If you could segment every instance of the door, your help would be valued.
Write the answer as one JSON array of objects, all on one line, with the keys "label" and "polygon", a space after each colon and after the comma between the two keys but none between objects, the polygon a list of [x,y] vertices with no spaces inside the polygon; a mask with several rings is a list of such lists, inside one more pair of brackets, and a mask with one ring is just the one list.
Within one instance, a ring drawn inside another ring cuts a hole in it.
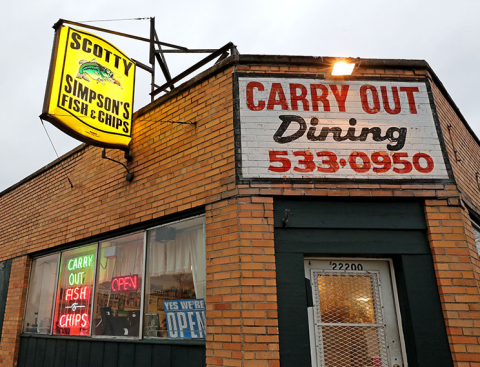
[{"label": "door", "polygon": [[309,307],[309,313],[312,366],[319,367],[401,367],[406,366],[406,361],[401,333],[397,298],[393,281],[391,260],[349,259],[330,258],[332,259],[307,259],[305,265],[305,273],[310,282],[312,289],[313,307]]}]

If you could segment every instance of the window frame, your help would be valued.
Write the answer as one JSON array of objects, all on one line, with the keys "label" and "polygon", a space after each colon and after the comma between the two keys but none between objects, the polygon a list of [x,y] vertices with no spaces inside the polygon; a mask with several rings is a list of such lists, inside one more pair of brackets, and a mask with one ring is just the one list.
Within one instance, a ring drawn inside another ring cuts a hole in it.
[{"label": "window frame", "polygon": [[[146,248],[144,253],[146,254],[149,243],[148,232],[159,228],[168,227],[188,220],[192,220],[200,218],[204,218],[202,225],[201,225],[203,233],[204,242],[204,246],[206,246],[206,216],[203,214],[190,217],[184,218],[177,220],[171,222],[163,223],[154,227],[149,228],[145,230],[145,244]],[[205,331],[205,337],[201,339],[192,339],[194,338],[187,339],[169,338],[144,335],[144,331],[141,327],[140,331],[142,335],[141,340],[147,340],[180,341],[206,341],[206,328]],[[145,258],[144,269],[144,277],[146,278],[147,264],[147,258]],[[145,315],[143,313],[146,310],[142,309],[142,321],[142,323]],[[144,287],[146,287],[147,282],[145,278]],[[144,290],[143,297],[145,297],[145,288]],[[206,283],[205,285],[205,294],[206,292]],[[206,262],[206,255],[205,257],[205,264]],[[206,279],[206,273],[205,275],[205,281]]]},{"label": "window frame", "polygon": [[[98,241],[94,241],[92,242],[88,242],[82,245],[75,246],[70,248],[65,248],[59,251],[58,252],[59,256],[56,280],[52,311],[52,323],[50,327],[50,336],[58,337],[60,336],[64,337],[64,336],[73,338],[77,337],[82,338],[91,338],[91,320],[93,313],[93,297],[95,289],[96,271],[96,265],[95,267],[93,276],[92,293],[92,303],[90,315],[90,321],[89,334],[88,336],[76,335],[71,336],[58,334],[53,334],[53,325],[56,308],[56,302],[58,290],[58,284],[59,282],[62,258],[63,253],[84,247],[91,246],[95,245],[95,266],[97,261]],[[30,283],[30,277],[29,279],[29,285]],[[50,253],[52,254],[56,252]]]},{"label": "window frame", "polygon": [[[27,288],[24,307],[22,322],[22,333],[30,334],[35,335],[47,335],[52,336],[53,328],[53,319],[55,311],[55,301],[57,293],[58,278],[60,266],[61,254],[62,250],[57,252],[47,253],[30,259],[30,266],[28,280]],[[48,333],[41,333],[25,332],[25,325],[27,314],[27,307],[29,299],[30,293],[32,275],[34,267],[32,266],[34,261],[48,256],[57,254],[57,262],[55,286],[53,294],[52,303],[51,321],[50,328]]]},{"label": "window frame", "polygon": [[[199,339],[180,339],[164,337],[144,336],[144,316],[147,268],[148,232],[155,229],[172,225],[185,221],[194,219],[203,218],[202,229],[204,242],[202,246],[205,246],[206,236],[206,215],[203,213],[171,221],[142,229],[120,234],[112,237],[108,236],[103,237],[94,241],[87,241],[82,244],[73,246],[31,257],[26,297],[25,299],[22,323],[22,333],[33,336],[38,335],[76,339],[109,340],[137,341],[144,340],[153,340],[165,342],[204,342],[207,338]],[[94,335],[93,330],[97,280],[98,274],[98,265],[102,242],[140,233],[143,234],[142,282],[141,291],[139,330],[139,336]],[[89,335],[63,335],[53,334],[53,329],[54,317],[56,310],[56,300],[57,296],[62,255],[65,252],[88,246],[95,245],[95,265],[93,279],[90,319]],[[29,294],[32,283],[33,262],[38,259],[57,254],[57,265],[55,283],[55,289],[52,300],[52,321],[50,325],[49,333],[29,332],[25,331],[25,326]]]},{"label": "window frame", "polygon": [[480,226],[476,221],[472,220],[471,221],[473,238],[477,249],[477,253],[480,259],[480,241],[478,242],[477,242],[474,230],[480,233]]},{"label": "window frame", "polygon": [[143,233],[143,246],[142,269],[142,288],[140,306],[140,310],[139,312],[141,316],[144,305],[145,279],[146,257],[146,239],[147,233],[149,229],[145,229],[143,230],[130,232],[118,236],[105,238],[96,242],[97,244],[95,271],[94,286],[92,291],[93,293],[92,306],[90,332],[89,336],[86,338],[97,339],[108,339],[113,340],[118,339],[127,341],[129,340],[133,341],[137,340],[141,340],[141,332],[143,329],[143,317],[140,317],[139,326],[139,336],[127,336],[105,335],[94,335],[92,329],[94,312],[96,307],[95,300],[97,280],[97,271],[100,259],[101,251],[101,243],[107,241],[113,241],[120,238],[127,236]]}]

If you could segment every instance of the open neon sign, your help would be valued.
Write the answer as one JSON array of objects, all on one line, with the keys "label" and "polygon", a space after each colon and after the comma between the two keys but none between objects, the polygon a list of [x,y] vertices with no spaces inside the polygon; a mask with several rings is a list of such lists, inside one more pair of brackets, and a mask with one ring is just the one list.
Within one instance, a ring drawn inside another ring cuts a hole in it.
[{"label": "open neon sign", "polygon": [[111,289],[113,293],[128,292],[133,292],[137,290],[138,288],[138,275],[136,274],[132,274],[134,275],[129,275],[125,276],[117,277],[112,278],[111,285]]}]

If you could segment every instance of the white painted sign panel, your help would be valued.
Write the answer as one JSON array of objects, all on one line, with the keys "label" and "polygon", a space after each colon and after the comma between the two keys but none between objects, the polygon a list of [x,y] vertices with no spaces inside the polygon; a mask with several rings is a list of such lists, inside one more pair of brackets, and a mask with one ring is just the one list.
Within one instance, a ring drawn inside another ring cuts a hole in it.
[{"label": "white painted sign panel", "polygon": [[242,179],[291,178],[376,179],[448,179],[447,173],[425,83],[392,81],[329,81],[316,79],[245,76],[239,78],[240,126]]}]

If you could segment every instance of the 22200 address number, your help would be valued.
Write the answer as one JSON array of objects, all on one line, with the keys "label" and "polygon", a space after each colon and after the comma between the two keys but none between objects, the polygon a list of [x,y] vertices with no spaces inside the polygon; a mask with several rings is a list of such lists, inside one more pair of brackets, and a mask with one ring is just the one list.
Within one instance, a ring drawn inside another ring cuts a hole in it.
[{"label": "22200 address number", "polygon": [[[374,173],[387,173],[393,166],[393,172],[400,174],[408,174],[414,169],[419,172],[425,174],[431,172],[434,168],[434,161],[427,153],[416,153],[412,158],[408,157],[408,153],[395,153],[391,156],[387,151],[379,151],[372,153],[369,157],[366,153],[355,151],[351,153],[347,160],[343,158],[339,160],[335,153],[328,151],[320,151],[315,154],[321,160],[318,166],[314,160],[315,156],[310,150],[306,151],[295,151],[291,152],[297,161],[292,171],[303,173],[310,173],[316,171],[323,173],[334,173],[348,164],[351,169],[358,173],[364,173],[369,172],[372,168]],[[268,169],[272,172],[284,173],[292,170],[292,162],[287,151],[274,150],[269,152],[270,165]]]}]

